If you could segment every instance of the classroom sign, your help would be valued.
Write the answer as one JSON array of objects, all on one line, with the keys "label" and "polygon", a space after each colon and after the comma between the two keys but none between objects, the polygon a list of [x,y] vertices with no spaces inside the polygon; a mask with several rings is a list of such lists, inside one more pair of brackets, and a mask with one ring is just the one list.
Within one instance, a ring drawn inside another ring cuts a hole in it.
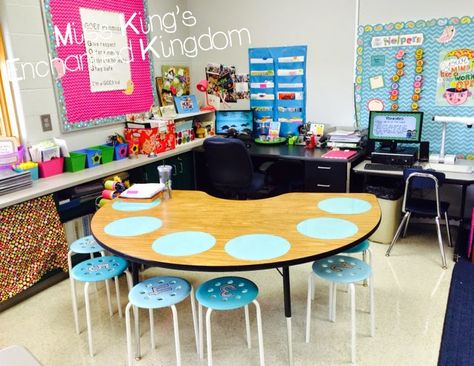
[{"label": "classroom sign", "polygon": [[437,98],[437,106],[474,107],[474,101],[473,95],[474,89],[474,49],[457,49],[449,51],[441,51],[439,64]]}]

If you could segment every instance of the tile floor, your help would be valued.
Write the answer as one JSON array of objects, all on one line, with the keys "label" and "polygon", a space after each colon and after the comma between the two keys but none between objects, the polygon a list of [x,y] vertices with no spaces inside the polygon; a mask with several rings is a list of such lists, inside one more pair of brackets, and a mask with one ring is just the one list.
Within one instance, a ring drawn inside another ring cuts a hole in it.
[{"label": "tile floor", "polygon": [[[394,248],[391,257],[384,257],[387,245],[372,243],[376,309],[376,334],[374,338],[369,337],[368,290],[360,285],[356,286],[357,318],[357,364],[384,366],[436,365],[437,361],[446,305],[453,265],[451,248],[447,248],[448,270],[442,270],[434,227],[427,225],[415,230],[413,225],[406,239],[402,239]],[[102,287],[92,297],[93,331],[96,356],[91,358],[88,353],[82,290],[79,286],[81,334],[75,334],[71,306],[69,281],[64,281],[0,314],[0,348],[14,344],[25,345],[45,366],[108,365],[126,365],[125,325],[116,313],[110,319],[107,309],[105,291]],[[342,288],[338,290],[337,323],[328,323],[328,286],[319,279],[312,317],[312,339],[310,345],[304,342],[307,281],[310,264],[291,267],[294,361],[294,365],[350,365],[350,317],[348,295]],[[281,279],[276,269],[239,274],[254,280],[260,288],[259,300],[262,308],[266,365],[287,365],[286,326],[283,310]],[[259,365],[255,313],[251,308],[253,349],[246,349],[243,311],[225,312],[213,312],[214,365]],[[170,309],[164,309],[155,313],[157,350],[150,350],[147,313],[142,312],[142,360],[134,364],[144,366],[175,365],[175,353]],[[208,365],[206,360],[199,360],[195,350],[189,301],[178,305],[183,365]],[[146,276],[171,273],[183,276],[195,285],[218,274],[149,269],[145,272]],[[122,278],[122,307],[126,301],[125,282]]]}]

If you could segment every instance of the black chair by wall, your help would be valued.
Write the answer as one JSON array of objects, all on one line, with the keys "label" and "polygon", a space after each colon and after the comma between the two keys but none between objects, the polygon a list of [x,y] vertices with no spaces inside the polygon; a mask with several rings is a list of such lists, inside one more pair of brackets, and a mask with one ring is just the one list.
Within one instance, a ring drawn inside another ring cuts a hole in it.
[{"label": "black chair by wall", "polygon": [[206,139],[203,144],[210,181],[215,189],[226,197],[239,199],[267,197],[271,195],[271,190],[266,185],[266,175],[262,173],[254,171],[252,160],[244,142],[238,139],[232,138],[224,138],[216,137],[214,138]]},{"label": "black chair by wall", "polygon": [[[445,219],[447,234],[449,246],[452,246],[450,233],[448,213],[449,203],[440,200],[439,189],[445,181],[445,174],[440,172],[425,170],[421,170],[417,168],[409,168],[404,170],[405,188],[402,207],[402,212],[405,214],[386,253],[388,257],[395,243],[398,239],[403,229],[404,231],[403,236],[407,235],[406,234],[410,218],[412,215],[420,217],[434,218],[437,226],[437,230],[438,242],[442,260],[442,265],[443,269],[447,268],[446,260],[440,226],[440,220]],[[431,200],[422,198],[414,197],[412,192],[415,190],[429,191],[434,192],[435,200]]]}]

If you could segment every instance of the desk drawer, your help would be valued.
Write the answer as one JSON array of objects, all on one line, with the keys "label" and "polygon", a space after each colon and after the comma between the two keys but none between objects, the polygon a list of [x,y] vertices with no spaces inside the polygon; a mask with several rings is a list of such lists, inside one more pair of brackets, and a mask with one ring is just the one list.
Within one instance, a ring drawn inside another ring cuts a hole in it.
[{"label": "desk drawer", "polygon": [[346,192],[347,174],[347,162],[331,162],[305,162],[305,190],[312,192]]}]

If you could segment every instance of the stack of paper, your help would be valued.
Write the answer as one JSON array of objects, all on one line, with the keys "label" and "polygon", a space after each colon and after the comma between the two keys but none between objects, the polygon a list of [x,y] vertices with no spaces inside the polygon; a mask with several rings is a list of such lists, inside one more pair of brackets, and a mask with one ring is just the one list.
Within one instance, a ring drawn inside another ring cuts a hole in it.
[{"label": "stack of paper", "polygon": [[329,133],[329,138],[328,147],[351,148],[358,148],[361,140],[361,133],[354,131],[336,130],[336,131]]},{"label": "stack of paper", "polygon": [[26,170],[27,171],[15,172],[11,170],[5,169],[0,171],[0,195],[2,195],[18,191],[19,190],[31,187],[33,180],[32,182],[31,172]]}]

